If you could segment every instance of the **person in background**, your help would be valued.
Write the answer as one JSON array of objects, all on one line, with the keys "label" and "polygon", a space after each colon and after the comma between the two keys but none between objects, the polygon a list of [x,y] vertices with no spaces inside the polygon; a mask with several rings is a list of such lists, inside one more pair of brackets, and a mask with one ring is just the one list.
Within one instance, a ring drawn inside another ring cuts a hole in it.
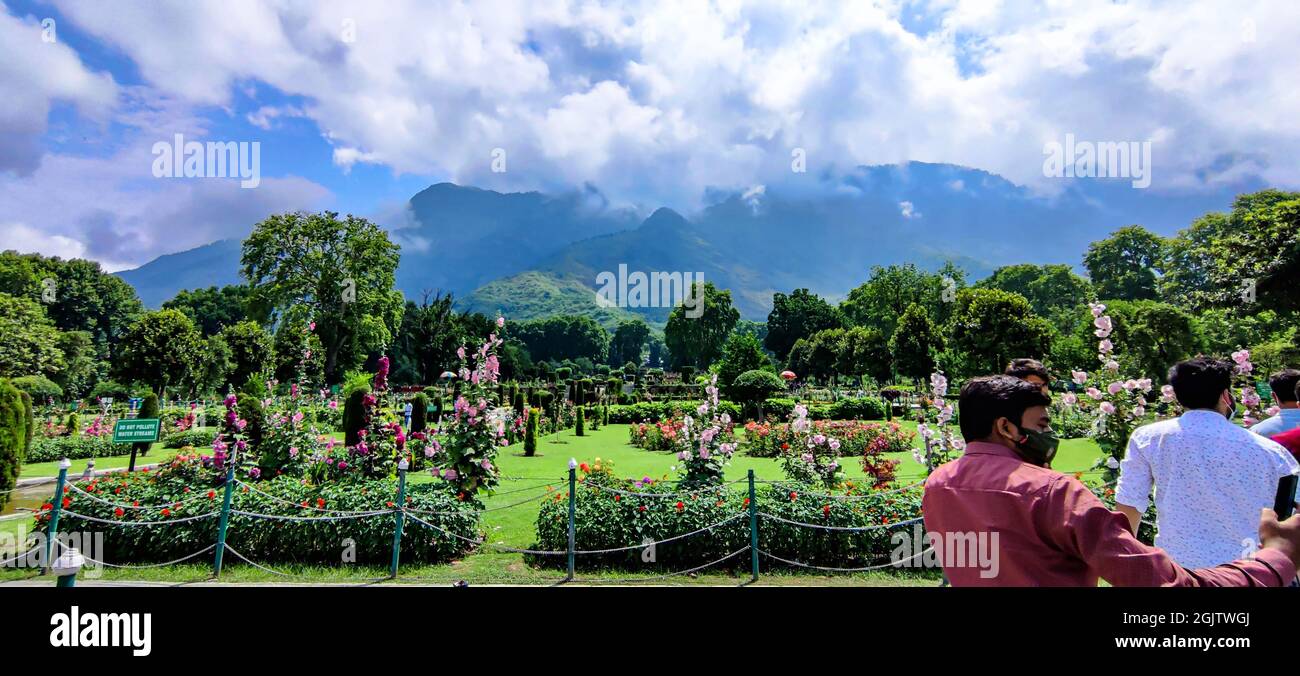
[{"label": "person in background", "polygon": [[1273,400],[1280,410],[1278,414],[1257,423],[1249,429],[1263,437],[1271,437],[1300,427],[1300,399],[1297,395],[1297,385],[1300,385],[1300,370],[1287,368],[1273,374],[1268,378]]},{"label": "person in background", "polygon": [[1050,396],[1050,384],[1051,380],[1050,373],[1040,361],[1032,358],[1018,358],[1011,361],[1005,370],[1003,374],[1024,380],[1040,387],[1044,395]]},{"label": "person in background", "polygon": [[[1271,509],[1259,510],[1257,535],[1264,546],[1250,558],[1192,571],[1178,564],[1163,550],[1143,544],[1131,532],[1123,515],[1110,510],[1075,477],[1045,468],[1057,445],[1048,414],[1049,399],[1036,385],[1003,375],[970,379],[959,395],[960,430],[967,444],[964,456],[938,467],[926,481],[923,503],[923,522],[946,575],[954,586],[1096,586],[1099,578],[1117,586],[1284,586],[1293,579],[1300,554],[1300,515],[1279,522]],[[992,543],[992,567],[976,565],[977,559],[956,550],[954,543],[971,543],[981,538]]]},{"label": "person in background", "polygon": [[1174,364],[1167,377],[1177,400],[1186,410],[1181,416],[1139,427],[1131,434],[1116,488],[1117,509],[1128,517],[1132,532],[1136,533],[1154,483],[1158,518],[1156,543],[1183,567],[1198,568],[1237,558],[1253,546],[1259,509],[1273,505],[1279,478],[1300,471],[1297,461],[1280,445],[1230,422],[1237,406],[1231,391],[1232,363],[1224,360],[1199,357]]}]

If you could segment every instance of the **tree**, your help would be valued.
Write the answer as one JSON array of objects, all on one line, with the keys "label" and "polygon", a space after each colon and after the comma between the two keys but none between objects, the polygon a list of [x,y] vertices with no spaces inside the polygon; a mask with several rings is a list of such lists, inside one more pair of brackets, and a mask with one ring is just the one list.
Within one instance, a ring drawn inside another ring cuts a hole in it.
[{"label": "tree", "polygon": [[1073,313],[1076,309],[1086,304],[1093,295],[1091,286],[1087,280],[1073,273],[1068,265],[1058,264],[1040,265],[1018,264],[998,268],[988,277],[976,283],[975,288],[995,289],[1018,294],[1026,298],[1037,315],[1044,317],[1055,317],[1067,312]]},{"label": "tree", "polygon": [[732,334],[724,348],[722,357],[717,366],[718,385],[725,391],[730,384],[743,372],[754,370],[770,370],[771,365],[757,339],[753,335]]},{"label": "tree", "polygon": [[[35,254],[18,255],[7,251],[3,258],[8,262],[0,267],[10,267],[9,275],[20,276],[23,269],[32,275],[26,284],[11,277],[17,288],[26,289],[24,296],[43,305],[51,322],[61,331],[86,331],[91,333],[97,346],[104,351],[115,345],[125,328],[144,310],[133,288],[123,280],[102,270],[99,263],[81,259],[63,260],[57,257],[45,257]],[[14,257],[25,259],[26,265],[15,264]]]},{"label": "tree", "polygon": [[1098,296],[1102,298],[1127,300],[1144,299],[1153,299],[1157,297],[1158,277],[1162,272],[1167,244],[1163,238],[1136,224],[1117,229],[1110,237],[1091,243],[1083,260]]},{"label": "tree", "polygon": [[949,262],[937,273],[925,273],[910,262],[902,265],[880,266],[873,267],[868,281],[850,291],[840,309],[852,324],[876,328],[886,335],[892,336],[902,316],[911,305],[916,304],[926,311],[932,321],[943,321],[946,317],[945,306],[957,290],[965,286],[965,273]]},{"label": "tree", "polygon": [[889,347],[895,368],[900,375],[917,380],[927,377],[935,370],[935,355],[943,349],[944,341],[927,312],[921,305],[914,303],[906,308],[899,320],[889,342]]},{"label": "tree", "polygon": [[[1107,308],[1105,313],[1113,319],[1113,329],[1109,339],[1114,343],[1123,373],[1140,374],[1157,382],[1163,382],[1170,366],[1179,361],[1193,356],[1202,350],[1204,341],[1192,316],[1172,305],[1155,301],[1103,301]],[[1080,311],[1081,316],[1086,313],[1087,328],[1080,331],[1079,337],[1094,349],[1098,340],[1091,332],[1091,313],[1085,309]],[[1096,361],[1084,363],[1095,368]]]},{"label": "tree", "polygon": [[402,293],[394,289],[395,273],[399,259],[399,247],[390,241],[386,232],[368,220],[326,211],[316,215],[301,212],[274,215],[257,224],[242,246],[242,274],[253,288],[252,307],[283,316],[292,306],[304,306],[324,351],[324,378],[327,383],[337,383],[345,370],[358,368],[369,353],[387,348],[399,328],[404,307]]},{"label": "tree", "polygon": [[694,310],[688,310],[684,304],[673,307],[664,331],[664,342],[670,353],[674,369],[689,365],[707,369],[719,356],[725,343],[739,319],[739,312],[733,307],[730,291],[719,290],[710,282],[697,282],[692,289],[697,304]]},{"label": "tree", "polygon": [[270,370],[274,362],[273,343],[271,336],[255,322],[245,320],[225,327],[219,334],[229,350],[232,368],[227,375],[227,382],[237,388],[241,388],[253,376],[259,377]]},{"label": "tree", "polygon": [[879,383],[886,383],[892,377],[892,359],[889,351],[888,338],[877,329],[855,326],[845,331],[840,342],[840,351],[836,359],[835,369],[838,374],[857,376],[867,376]]},{"label": "tree", "polygon": [[742,373],[734,380],[728,388],[727,397],[740,403],[746,412],[752,407],[757,408],[757,419],[763,418],[762,403],[767,399],[781,393],[786,390],[786,384],[778,375],[767,370],[751,370]]},{"label": "tree", "polygon": [[25,458],[27,429],[35,423],[26,413],[21,394],[9,381],[0,379],[0,507],[4,506],[10,498]]},{"label": "tree", "polygon": [[609,333],[592,318],[580,315],[560,315],[551,317],[507,325],[509,334],[524,344],[534,361],[559,361],[585,358],[593,362],[605,363],[610,345]]},{"label": "tree", "polygon": [[[393,347],[393,381],[398,383],[419,384],[431,384],[437,382],[441,372],[454,370],[459,361],[456,352],[460,346],[476,344],[489,334],[499,331],[491,319],[479,313],[458,313],[454,311],[454,297],[450,294],[426,291],[418,304],[413,301],[407,301],[399,332]],[[503,361],[510,356],[498,354]]]},{"label": "tree", "polygon": [[778,292],[773,295],[773,308],[767,317],[767,335],[762,344],[781,360],[785,359],[796,340],[808,337],[822,330],[842,327],[845,319],[839,310],[805,288],[799,288],[788,295]]},{"label": "tree", "polygon": [[100,365],[97,360],[92,333],[85,331],[60,332],[57,339],[57,347],[63,353],[64,367],[53,379],[61,387],[70,398],[81,398],[94,386],[98,379]]},{"label": "tree", "polygon": [[1044,358],[1050,351],[1053,333],[1049,323],[1033,314],[1030,304],[1023,296],[994,289],[963,289],[957,296],[957,307],[952,323],[952,347],[965,355],[970,366],[980,373],[1001,373],[1011,359],[1019,357]]},{"label": "tree", "polygon": [[192,379],[192,371],[201,358],[201,339],[198,332],[188,318],[177,310],[162,310],[147,313],[129,327],[123,337],[118,356],[113,366],[115,376],[130,382],[141,382],[153,391],[164,394],[169,385],[186,383]]},{"label": "tree", "polygon": [[225,328],[250,319],[263,323],[267,317],[255,317],[249,314],[249,306],[253,290],[247,285],[239,284],[220,287],[212,286],[205,289],[182,290],[175,296],[162,304],[162,309],[178,309],[192,320],[203,336],[215,335]]},{"label": "tree", "polygon": [[642,364],[642,353],[645,344],[650,335],[650,330],[644,321],[638,319],[622,320],[616,328],[611,340],[609,351],[609,364],[614,367],[628,361],[638,365]]},{"label": "tree", "polygon": [[[274,379],[280,382],[302,382],[323,385],[327,384],[324,375],[325,360],[323,347],[319,335],[310,329],[311,324],[307,316],[308,310],[303,306],[295,306],[282,318],[273,338],[273,359]],[[237,389],[244,386],[245,382],[232,382]]]},{"label": "tree", "polygon": [[9,377],[25,375],[44,375],[51,378],[62,372],[65,366],[64,354],[59,346],[60,334],[47,317],[44,309],[34,301],[0,292],[0,377]]},{"label": "tree", "polygon": [[740,334],[753,335],[761,344],[765,343],[768,332],[768,328],[766,323],[749,320],[741,318],[737,323],[733,331]]},{"label": "tree", "polygon": [[1170,241],[1164,290],[1169,299],[1192,309],[1235,308],[1242,317],[1270,310],[1288,317],[1300,311],[1300,290],[1294,282],[1300,274],[1300,193],[1265,190],[1237,196],[1230,214],[1212,213],[1200,218]]}]

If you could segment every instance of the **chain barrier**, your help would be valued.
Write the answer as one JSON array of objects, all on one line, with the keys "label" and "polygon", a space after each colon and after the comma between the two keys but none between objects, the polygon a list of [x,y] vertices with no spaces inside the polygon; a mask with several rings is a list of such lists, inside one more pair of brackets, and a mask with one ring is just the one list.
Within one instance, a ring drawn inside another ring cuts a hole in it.
[{"label": "chain barrier", "polygon": [[825,530],[855,532],[863,532],[913,524],[923,521],[922,516],[898,522],[867,526],[855,527],[849,527],[822,525],[790,520],[763,512],[758,512],[758,516],[768,519],[796,526]]}]

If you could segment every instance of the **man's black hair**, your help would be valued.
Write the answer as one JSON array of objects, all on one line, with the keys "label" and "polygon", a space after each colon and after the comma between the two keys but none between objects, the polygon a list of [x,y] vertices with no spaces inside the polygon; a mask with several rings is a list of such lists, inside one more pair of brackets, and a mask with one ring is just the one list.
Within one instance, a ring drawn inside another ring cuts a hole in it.
[{"label": "man's black hair", "polygon": [[1233,369],[1232,363],[1226,360],[1200,356],[1177,363],[1169,369],[1168,380],[1174,391],[1177,400],[1185,409],[1211,409],[1215,407],[1224,391],[1230,388]]},{"label": "man's black hair", "polygon": [[1297,387],[1300,383],[1300,370],[1286,368],[1271,375],[1268,382],[1271,389],[1280,403],[1293,403],[1300,400],[1300,396],[1297,396]]},{"label": "man's black hair", "polygon": [[1049,372],[1043,364],[1038,360],[1030,358],[1018,358],[1011,361],[1004,372],[1004,375],[1024,379],[1031,375],[1040,377],[1045,384],[1050,384],[1052,380]]},{"label": "man's black hair", "polygon": [[971,379],[962,387],[959,398],[959,423],[963,439],[968,442],[985,439],[992,434],[995,421],[999,418],[1006,417],[1019,427],[1026,410],[1035,406],[1048,406],[1052,400],[1041,391],[1040,387],[1014,376],[996,375]]}]

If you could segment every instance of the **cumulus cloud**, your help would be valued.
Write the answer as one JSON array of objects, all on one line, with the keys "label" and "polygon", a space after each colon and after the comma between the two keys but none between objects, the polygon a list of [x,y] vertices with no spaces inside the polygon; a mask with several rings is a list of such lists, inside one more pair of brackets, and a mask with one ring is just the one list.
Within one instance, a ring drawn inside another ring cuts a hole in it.
[{"label": "cumulus cloud", "polygon": [[[608,5],[560,0],[538,2],[206,0],[187,2],[53,0],[60,13],[85,33],[127,56],[152,90],[191,107],[231,106],[251,82],[274,90],[295,106],[260,105],[246,119],[267,129],[287,114],[309,117],[330,144],[340,172],[363,163],[495,189],[567,189],[590,182],[616,202],[691,208],[716,190],[791,189],[858,166],[918,160],[974,166],[1046,192],[1063,184],[1043,176],[1043,145],[1070,135],[1088,141],[1152,141],[1152,190],[1186,191],[1256,179],[1286,187],[1299,186],[1300,101],[1293,70],[1300,4],[1264,0],[1118,3],[957,0],[857,3],[651,1]],[[31,174],[49,101],[64,96],[92,108],[111,99],[111,80],[69,67],[64,86],[43,85],[34,109],[0,125],[0,144],[30,144],[15,163]],[[805,149],[808,173],[791,172],[790,151]],[[0,16],[0,30],[31,30],[31,21]],[[496,148],[507,151],[507,172],[491,170]],[[0,64],[0,85],[19,78]]]}]

